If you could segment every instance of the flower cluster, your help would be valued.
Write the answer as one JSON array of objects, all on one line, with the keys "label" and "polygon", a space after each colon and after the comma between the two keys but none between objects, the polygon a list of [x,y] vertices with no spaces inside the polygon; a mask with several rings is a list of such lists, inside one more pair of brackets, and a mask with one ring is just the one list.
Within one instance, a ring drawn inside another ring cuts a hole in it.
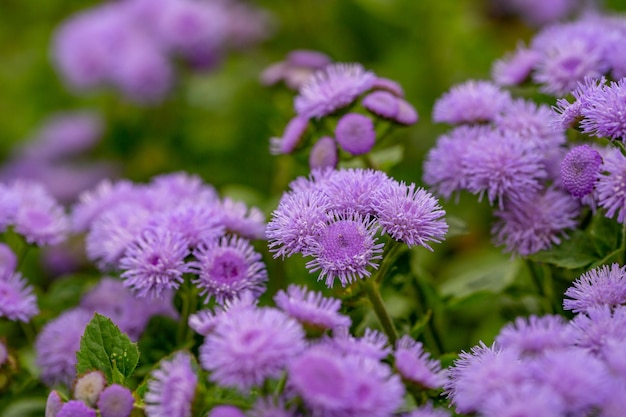
[{"label": "flower cluster", "polygon": [[160,102],[174,84],[174,66],[170,58],[179,57],[195,69],[208,70],[216,66],[228,48],[242,47],[266,37],[268,33],[268,16],[262,11],[237,1],[224,2],[209,0],[161,0],[157,2],[142,0],[126,0],[95,7],[76,14],[63,23],[56,33],[52,47],[54,62],[69,86],[76,90],[86,90],[109,84],[119,90],[130,100],[141,103]]},{"label": "flower cluster", "polygon": [[434,197],[424,189],[393,180],[381,171],[354,169],[342,170],[314,170],[309,179],[301,177],[292,182],[290,190],[284,194],[267,227],[267,234],[270,250],[278,257],[290,256],[297,253],[314,258],[306,264],[310,272],[320,271],[319,279],[325,279],[327,286],[332,287],[337,278],[344,287],[354,281],[371,275],[370,268],[377,268],[383,252],[383,243],[378,243],[377,233],[379,229],[393,239],[404,243],[408,246],[423,246],[430,249],[429,242],[441,242],[447,230],[447,224],[442,218],[445,214]]},{"label": "flower cluster", "polygon": [[480,345],[473,348],[471,352],[463,352],[448,373],[448,380],[445,385],[446,392],[458,413],[474,413],[486,417],[508,415],[550,416],[585,415],[619,416],[626,405],[626,370],[624,359],[626,344],[626,271],[614,263],[610,268],[606,266],[584,273],[566,293],[565,308],[577,311],[578,315],[569,321],[560,316],[532,316],[527,319],[520,318],[502,329],[493,346]]},{"label": "flower cluster", "polygon": [[[380,138],[381,132],[376,125],[378,121],[386,121],[394,125],[411,125],[417,122],[418,116],[414,108],[405,100],[402,88],[392,80],[378,77],[372,72],[364,69],[360,64],[332,63],[322,63],[323,57],[306,55],[298,54],[298,62],[303,61],[306,68],[321,68],[307,76],[305,81],[298,81],[299,90],[294,102],[296,116],[289,121],[281,137],[271,138],[271,152],[275,154],[290,154],[300,147],[304,146],[309,131],[318,136],[310,151],[309,164],[311,168],[336,167],[342,150],[350,156],[362,155],[371,151]],[[288,66],[279,77],[290,77],[295,70]]]}]

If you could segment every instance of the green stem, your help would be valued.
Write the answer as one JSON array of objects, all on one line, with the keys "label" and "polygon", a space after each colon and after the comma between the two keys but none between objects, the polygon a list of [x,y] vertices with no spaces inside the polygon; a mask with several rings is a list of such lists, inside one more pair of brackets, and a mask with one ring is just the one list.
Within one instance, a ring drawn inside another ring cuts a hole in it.
[{"label": "green stem", "polygon": [[177,339],[180,345],[185,344],[191,340],[193,334],[188,324],[188,317],[195,312],[197,305],[197,289],[191,282],[189,277],[186,278],[179,293],[180,293],[182,303],[181,312],[181,317],[178,328],[177,335]]},{"label": "green stem", "polygon": [[402,244],[394,240],[390,240],[387,244],[387,249],[383,260],[379,269],[375,274],[373,278],[376,282],[380,284],[384,279],[392,265],[394,264],[400,254],[407,247]]},{"label": "green stem", "polygon": [[390,316],[385,306],[377,284],[373,279],[369,278],[360,281],[363,288],[371,303],[375,313],[381,324],[385,333],[389,339],[390,342],[393,346],[398,338],[397,332]]},{"label": "green stem", "polygon": [[536,288],[538,294],[542,302],[544,311],[547,314],[553,314],[552,299],[548,299],[541,277],[537,273],[535,266],[532,261],[527,259],[526,262],[531,275],[531,277]]}]

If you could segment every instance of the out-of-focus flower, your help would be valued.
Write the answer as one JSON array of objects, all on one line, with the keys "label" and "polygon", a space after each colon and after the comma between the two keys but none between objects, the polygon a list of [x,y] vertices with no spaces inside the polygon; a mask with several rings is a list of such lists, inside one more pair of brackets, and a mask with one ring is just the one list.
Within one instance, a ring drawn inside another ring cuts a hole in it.
[{"label": "out-of-focus flower", "polygon": [[0,317],[5,317],[12,321],[20,321],[27,322],[34,316],[39,313],[39,309],[37,305],[37,299],[33,293],[33,289],[21,275],[20,273],[9,270],[5,270],[0,266]]},{"label": "out-of-focus flower", "polygon": [[610,266],[606,265],[593,269],[581,275],[565,293],[566,298],[563,303],[564,308],[578,313],[585,312],[590,309],[598,306],[607,305],[611,307],[615,307],[619,305],[626,304],[626,267],[621,267],[615,263]]},{"label": "out-of-focus flower", "polygon": [[510,104],[511,98],[510,94],[488,81],[481,81],[471,80],[453,87],[435,102],[433,110],[433,121],[446,123],[454,125],[468,123],[476,123],[492,121],[506,106]]},{"label": "out-of-focus flower", "polygon": [[147,415],[154,417],[191,417],[192,405],[195,395],[198,379],[197,375],[192,366],[190,355],[183,352],[178,352],[171,358],[161,361],[159,368],[151,373],[151,377],[148,383],[148,389],[145,395],[146,411]]}]

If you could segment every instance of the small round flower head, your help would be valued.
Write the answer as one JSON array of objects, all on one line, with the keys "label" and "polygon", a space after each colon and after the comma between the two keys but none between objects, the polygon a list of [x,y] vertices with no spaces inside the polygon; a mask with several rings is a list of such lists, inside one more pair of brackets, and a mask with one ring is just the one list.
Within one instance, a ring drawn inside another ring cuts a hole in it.
[{"label": "small round flower head", "polygon": [[302,86],[317,69],[321,69],[333,61],[325,54],[317,51],[309,50],[294,50],[288,54],[285,60],[271,65],[264,70],[260,76],[262,84],[267,85],[273,85],[283,81],[290,89],[297,90]]},{"label": "small round flower head", "polygon": [[621,267],[615,263],[610,266],[606,265],[593,269],[581,275],[565,293],[565,296],[570,298],[564,300],[563,305],[565,310],[570,310],[577,313],[584,312],[596,306],[607,305],[611,307],[615,307],[619,305],[626,304],[626,267]]},{"label": "small round flower head", "polygon": [[476,123],[492,121],[496,115],[504,109],[510,102],[511,98],[508,92],[501,90],[495,85],[487,81],[479,81],[471,80],[453,87],[435,102],[433,110],[433,122],[453,124],[452,125],[467,123]]},{"label": "small round flower head", "polygon": [[113,384],[102,391],[98,400],[97,405],[102,417],[129,417],[132,411],[134,403],[134,398],[131,391],[127,388],[117,384]]},{"label": "small round flower head", "polygon": [[614,218],[617,214],[617,221],[620,223],[626,223],[626,159],[618,149],[612,149],[603,155],[603,162],[601,170],[602,172],[596,183],[596,187],[598,199],[598,206],[604,208],[606,212],[605,216],[609,218]]},{"label": "small round flower head", "polygon": [[542,156],[533,147],[514,136],[494,132],[490,135],[480,137],[469,147],[463,160],[465,172],[467,176],[467,189],[474,194],[479,194],[481,198],[486,193],[490,204],[498,202],[499,208],[503,208],[505,198],[515,201],[526,201],[529,195],[541,188],[540,180],[545,178],[547,174],[543,165]]},{"label": "small round flower head", "polygon": [[230,198],[225,198],[220,202],[221,214],[221,221],[227,231],[241,236],[248,239],[263,239],[265,236],[265,217],[261,211],[255,207],[248,207],[245,203],[231,200]]},{"label": "small round flower head", "polygon": [[522,256],[526,256],[550,247],[561,242],[561,236],[565,236],[565,231],[577,227],[576,219],[580,210],[578,202],[571,196],[557,189],[550,188],[544,192],[524,202],[512,204],[508,204],[504,210],[498,210],[494,213],[499,219],[492,228],[495,244],[500,245],[505,245],[505,252],[513,252]]},{"label": "small round flower head", "polygon": [[216,190],[211,186],[203,182],[202,178],[196,175],[181,171],[154,176],[149,185],[148,191],[162,198],[156,198],[158,206],[170,206],[173,208],[177,207],[181,201],[207,204],[218,202],[218,196]]},{"label": "small round flower head", "polygon": [[250,291],[257,296],[264,292],[267,279],[267,272],[259,254],[254,249],[246,239],[230,236],[201,246],[192,253],[198,261],[190,263],[199,276],[192,281],[201,289],[200,295],[206,297],[207,304],[213,296],[219,304],[223,304],[225,300],[231,299],[244,291]]},{"label": "small round flower head", "polygon": [[381,77],[376,77],[373,86],[373,90],[381,90],[389,92],[396,96],[401,98],[405,96],[404,90],[400,84],[390,79]]},{"label": "small round flower head", "polygon": [[219,405],[213,408],[212,408],[207,417],[246,417],[246,414],[238,408],[234,406],[228,405]]},{"label": "small round flower head", "polygon": [[171,357],[160,362],[160,367],[151,373],[151,377],[148,383],[148,388],[144,398],[146,405],[146,414],[152,417],[192,417],[192,403],[195,396],[198,379],[197,375],[192,365],[190,354],[182,352],[178,352]]},{"label": "small round flower head", "polygon": [[404,380],[428,389],[437,389],[442,387],[445,381],[445,377],[441,369],[441,365],[439,361],[431,359],[429,354],[425,352],[421,343],[417,342],[407,335],[405,335],[397,341],[394,354],[395,362],[395,367],[400,375]]},{"label": "small round flower head", "polygon": [[492,77],[495,83],[501,86],[512,86],[519,85],[528,80],[532,71],[539,61],[541,56],[537,51],[527,48],[519,44],[517,50],[513,53],[506,56],[502,59],[496,60],[492,68]]},{"label": "small round flower head", "polygon": [[303,84],[294,102],[295,111],[300,115],[309,118],[321,118],[353,103],[358,96],[372,88],[376,77],[373,73],[365,70],[358,64],[340,64],[331,64],[319,70]]},{"label": "small round flower head", "polygon": [[582,110],[586,105],[589,100],[593,99],[594,96],[604,88],[606,81],[604,77],[599,78],[589,77],[585,77],[583,81],[578,81],[575,89],[571,91],[571,95],[574,97],[574,101],[570,103],[567,99],[563,98],[557,100],[556,104],[553,109],[557,116],[553,121],[552,125],[556,129],[560,130],[567,129],[571,127],[575,127],[582,118]]},{"label": "small round flower head", "polygon": [[296,116],[288,122],[283,133],[283,136],[279,138],[272,138],[270,141],[270,153],[275,155],[282,154],[289,154],[295,151],[295,150],[301,142],[308,127],[309,123],[309,118],[301,116]]},{"label": "small round flower head", "polygon": [[270,398],[260,398],[255,403],[253,407],[248,413],[249,417],[300,417],[301,415],[295,411],[295,405],[287,406],[284,400],[280,398],[277,400]]},{"label": "small round flower head", "polygon": [[224,304],[216,307],[215,311],[207,309],[201,310],[189,316],[188,325],[195,331],[203,336],[207,336],[214,331],[219,322],[235,312],[242,309],[253,309],[257,306],[258,298],[252,292],[246,291],[231,300],[226,300]]},{"label": "small round flower head", "polygon": [[311,169],[322,169],[329,168],[333,169],[337,166],[338,158],[337,146],[335,140],[330,137],[326,136],[319,139],[312,148],[309,155],[309,165]]},{"label": "small round flower head", "polygon": [[323,297],[322,292],[309,291],[306,287],[290,285],[286,291],[280,290],[274,297],[276,306],[298,321],[306,328],[323,330],[341,327],[350,327],[351,321],[349,317],[339,313],[341,306],[341,302],[339,299]]},{"label": "small round flower head", "polygon": [[398,99],[398,115],[392,120],[400,124],[407,126],[415,124],[419,118],[417,111],[415,109],[410,103],[403,99]]},{"label": "small round flower head", "polygon": [[333,338],[324,338],[323,344],[335,350],[340,354],[344,356],[354,356],[376,360],[381,360],[387,357],[390,353],[392,349],[389,345],[389,341],[387,337],[384,333],[368,328],[365,329],[365,334],[361,337],[355,337],[351,335],[347,327],[333,329]]},{"label": "small round flower head", "polygon": [[571,194],[576,197],[582,197],[588,194],[592,191],[600,173],[600,168],[602,164],[602,158],[599,152],[587,145],[581,145],[570,150],[564,158],[561,165],[561,178],[563,187]]},{"label": "small round flower head", "polygon": [[167,291],[176,289],[183,280],[183,274],[191,270],[185,259],[190,253],[186,243],[182,236],[163,228],[151,228],[146,231],[126,249],[124,257],[119,262],[120,268],[124,271],[120,276],[125,280],[124,285],[130,288],[137,297],[161,298]]},{"label": "small round flower head", "polygon": [[353,155],[360,155],[369,152],[375,144],[376,134],[372,120],[368,117],[357,113],[348,113],[339,120],[335,129],[335,136],[340,146],[346,151]]},{"label": "small round flower head", "polygon": [[418,245],[423,246],[433,251],[427,242],[441,242],[448,229],[447,224],[443,218],[445,212],[434,197],[422,188],[416,188],[415,184],[406,185],[405,183],[390,182],[387,186],[380,188],[376,194],[375,202],[376,217],[383,233],[389,234],[395,240],[404,242],[409,247]]},{"label": "small round flower head", "polygon": [[383,417],[391,415],[402,403],[404,388],[398,376],[393,374],[389,366],[372,359],[355,356],[342,356],[324,346],[313,346],[290,362],[288,371],[290,383],[313,414],[334,417],[350,416],[357,417]]},{"label": "small round flower head", "polygon": [[55,417],[96,417],[97,415],[96,410],[89,407],[83,401],[77,400],[70,400],[63,405]]},{"label": "small round flower head", "polygon": [[6,273],[11,273],[15,271],[17,264],[17,257],[10,247],[4,243],[0,243],[0,276],[2,276]]},{"label": "small round flower head", "polygon": [[92,371],[78,377],[74,385],[73,395],[75,399],[80,400],[92,407],[96,404],[101,393],[104,389],[106,385],[106,380],[101,371]]},{"label": "small round flower head", "polygon": [[21,275],[20,273],[4,270],[0,266],[0,317],[5,317],[12,321],[20,321],[27,322],[34,316],[39,313],[36,296],[33,293],[33,289]]},{"label": "small round flower head", "polygon": [[524,141],[539,150],[545,151],[555,148],[563,144],[566,139],[563,129],[556,129],[552,126],[555,116],[549,107],[544,105],[538,105],[531,101],[520,99],[514,101],[501,113],[496,116],[494,121],[496,128],[508,135],[512,134],[518,136],[520,140]]},{"label": "small round flower head", "polygon": [[606,305],[595,306],[590,308],[583,314],[579,314],[572,320],[571,324],[575,332],[575,345],[597,355],[600,351],[601,352],[608,341],[612,340],[621,341],[626,340],[626,307],[620,306],[613,309]]},{"label": "small round flower head", "polygon": [[60,383],[70,386],[76,375],[76,353],[80,347],[80,341],[88,322],[92,319],[92,314],[82,309],[73,309],[65,312],[45,325],[39,334],[35,343],[36,355],[36,364],[41,370],[41,378],[43,382],[50,386]]},{"label": "small round flower head", "polygon": [[488,417],[549,417],[562,416],[566,415],[564,402],[557,392],[548,385],[530,381],[515,385],[508,385],[491,397],[487,399],[481,410],[481,416]]},{"label": "small round flower head", "polygon": [[317,190],[300,192],[285,193],[282,198],[277,208],[272,214],[272,218],[267,226],[266,234],[269,244],[269,250],[274,253],[274,258],[289,256],[306,250],[309,240],[323,228],[327,217],[326,213],[330,208],[330,200],[325,194]]},{"label": "small round flower head", "polygon": [[200,349],[200,361],[204,369],[211,371],[211,380],[221,385],[236,387],[244,392],[255,386],[261,385],[265,379],[278,377],[288,363],[305,348],[304,332],[299,323],[281,311],[271,308],[230,310],[228,316],[218,322],[213,332],[208,335]]},{"label": "small round flower head", "polygon": [[554,0],[547,2],[540,0],[509,0],[505,2],[512,10],[512,11],[519,15],[524,21],[533,26],[540,26],[559,21],[565,19],[574,9],[580,3],[575,0]]},{"label": "small round flower head", "polygon": [[496,338],[496,343],[504,349],[508,349],[516,351],[520,356],[525,355],[534,356],[542,353],[547,350],[564,349],[571,346],[573,336],[570,328],[562,316],[548,315],[543,317],[531,316],[528,318],[519,317],[513,322],[504,327]]},{"label": "small round flower head", "polygon": [[372,113],[383,118],[392,119],[398,115],[399,109],[399,101],[398,97],[390,92],[381,90],[377,90],[364,97],[362,101],[363,107]]},{"label": "small round flower head", "polygon": [[450,412],[442,408],[437,408],[433,407],[432,403],[429,403],[420,407],[404,415],[404,417],[451,417]]},{"label": "small round flower head", "polygon": [[626,140],[626,79],[623,79],[618,82],[612,82],[603,88],[598,90],[586,100],[585,105],[580,109],[583,116],[581,124],[583,132],[587,133],[593,136],[615,139]]},{"label": "small round flower head", "polygon": [[384,244],[378,243],[375,235],[378,227],[374,219],[352,212],[347,214],[335,213],[331,215],[326,225],[312,241],[310,245],[310,254],[314,259],[306,263],[306,267],[312,273],[320,270],[319,280],[325,279],[326,285],[331,288],[337,278],[344,287],[359,278],[369,277],[371,273],[367,267],[378,268],[377,260],[382,258]]},{"label": "small round flower head", "polygon": [[52,245],[57,244],[65,240],[69,227],[69,222],[64,210],[42,186],[36,183],[24,181],[16,181],[12,187],[18,200],[18,208],[15,214],[14,221],[15,231],[24,236],[27,242],[39,246]]},{"label": "small round flower head", "polygon": [[344,169],[336,171],[330,171],[325,181],[320,182],[319,188],[327,195],[330,200],[332,205],[332,209],[340,211],[356,211],[364,216],[374,214],[374,196],[377,190],[394,181],[383,172],[369,169]]},{"label": "small round flower head", "polygon": [[45,417],[56,417],[63,405],[63,401],[60,395],[56,390],[52,390],[48,396],[46,404],[45,413]]}]

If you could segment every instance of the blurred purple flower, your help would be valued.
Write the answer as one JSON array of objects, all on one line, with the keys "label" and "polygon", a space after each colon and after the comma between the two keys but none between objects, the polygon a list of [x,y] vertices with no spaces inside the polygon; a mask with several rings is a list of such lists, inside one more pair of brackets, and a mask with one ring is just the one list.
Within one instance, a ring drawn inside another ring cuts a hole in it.
[{"label": "blurred purple flower", "polygon": [[309,117],[296,116],[290,120],[284,129],[283,136],[279,138],[270,138],[270,152],[275,155],[280,154],[289,154],[295,151],[295,150],[301,142],[309,124]]},{"label": "blurred purple flower", "polygon": [[626,267],[620,267],[616,262],[610,266],[606,265],[593,269],[583,274],[573,282],[573,285],[566,290],[565,296],[570,298],[563,301],[564,309],[571,310],[576,313],[585,312],[597,306],[607,305],[611,307],[615,307],[619,305],[626,304]]},{"label": "blurred purple flower", "polygon": [[339,354],[343,356],[353,356],[372,359],[378,361],[384,359],[391,353],[392,349],[389,344],[389,340],[385,334],[379,331],[366,328],[362,337],[356,337],[351,335],[348,327],[341,327],[333,330],[333,337],[328,337],[323,340],[323,344],[333,349]]},{"label": "blurred purple flower", "polygon": [[131,391],[127,388],[117,384],[113,384],[105,388],[100,395],[97,405],[102,417],[130,417],[135,400]]},{"label": "blurred purple flower", "polygon": [[338,122],[335,129],[335,137],[342,149],[353,155],[360,155],[369,152],[374,146],[376,138],[376,134],[373,122],[369,117],[356,113],[348,113],[341,117]]},{"label": "blurred purple flower", "polygon": [[285,60],[271,65],[262,72],[260,78],[263,85],[274,85],[283,80],[289,89],[298,90],[313,74],[317,70],[322,68],[331,63],[333,61],[325,54],[317,51],[309,50],[294,50],[288,54]]},{"label": "blurred purple flower", "polygon": [[78,400],[69,400],[68,402],[64,403],[58,412],[55,417],[74,417],[78,416],[83,417],[96,417],[97,415],[96,410],[89,407],[82,401]]},{"label": "blurred purple flower", "polygon": [[333,169],[337,166],[338,160],[338,154],[337,145],[334,139],[328,136],[324,136],[318,140],[312,148],[309,155],[309,167],[312,169],[323,169],[328,168]]},{"label": "blurred purple flower", "polygon": [[453,86],[450,90],[438,99],[434,105],[432,118],[434,122],[446,123],[454,125],[466,123],[476,123],[492,121],[496,115],[509,105],[511,100],[510,94],[492,83],[487,81],[479,81],[471,80],[464,83]]},{"label": "blurred purple flower", "polygon": [[525,355],[534,356],[541,354],[546,351],[551,350],[565,349],[573,345],[573,334],[571,329],[565,319],[562,316],[550,315],[540,317],[536,316],[531,316],[527,318],[521,317],[516,318],[515,323],[510,323],[501,329],[499,334],[496,338],[496,343],[503,348],[517,352],[520,357]]},{"label": "blurred purple flower", "polygon": [[33,289],[22,276],[21,274],[4,268],[0,265],[0,317],[5,317],[12,321],[17,321],[28,322],[31,318],[39,313],[39,309],[37,305],[37,299],[33,293]]},{"label": "blurred purple flower", "polygon": [[159,368],[151,373],[151,377],[148,383],[148,388],[145,394],[144,400],[146,404],[146,414],[152,417],[192,417],[192,404],[195,397],[198,380],[196,372],[193,368],[190,355],[184,352],[177,352],[171,357],[161,361]]},{"label": "blurred purple flower", "polygon": [[440,362],[431,358],[429,354],[424,349],[422,343],[417,342],[406,334],[397,341],[394,356],[394,361],[395,367],[400,375],[404,380],[427,389],[437,389],[443,387],[445,380],[445,376],[441,368]]},{"label": "blurred purple flower", "polygon": [[517,50],[513,53],[508,55],[494,62],[492,69],[492,78],[497,85],[504,86],[513,86],[521,84],[530,78],[531,73],[540,60],[541,56],[538,52],[528,48],[519,43]]},{"label": "blurred purple flower", "polygon": [[623,79],[618,82],[611,82],[610,84],[594,90],[594,94],[588,95],[584,105],[580,108],[583,119],[580,124],[584,132],[593,136],[615,139],[626,140],[626,79]]},{"label": "blurred purple flower", "polygon": [[17,264],[17,257],[10,247],[5,244],[0,242],[0,276],[4,276],[4,274],[10,274],[14,272],[16,268]]},{"label": "blurred purple flower", "polygon": [[312,291],[302,286],[290,285],[287,289],[287,291],[281,290],[274,296],[276,306],[301,323],[307,329],[323,330],[334,329],[340,327],[349,327],[351,323],[351,319],[347,316],[339,313],[341,306],[341,300],[329,297],[324,297],[321,292]]},{"label": "blurred purple flower", "polygon": [[606,210],[605,216],[609,218],[614,218],[616,214],[618,223],[626,223],[626,157],[617,149],[614,148],[609,150],[603,156],[603,163],[601,169],[601,173],[596,183],[596,187],[598,199],[598,206]]}]

